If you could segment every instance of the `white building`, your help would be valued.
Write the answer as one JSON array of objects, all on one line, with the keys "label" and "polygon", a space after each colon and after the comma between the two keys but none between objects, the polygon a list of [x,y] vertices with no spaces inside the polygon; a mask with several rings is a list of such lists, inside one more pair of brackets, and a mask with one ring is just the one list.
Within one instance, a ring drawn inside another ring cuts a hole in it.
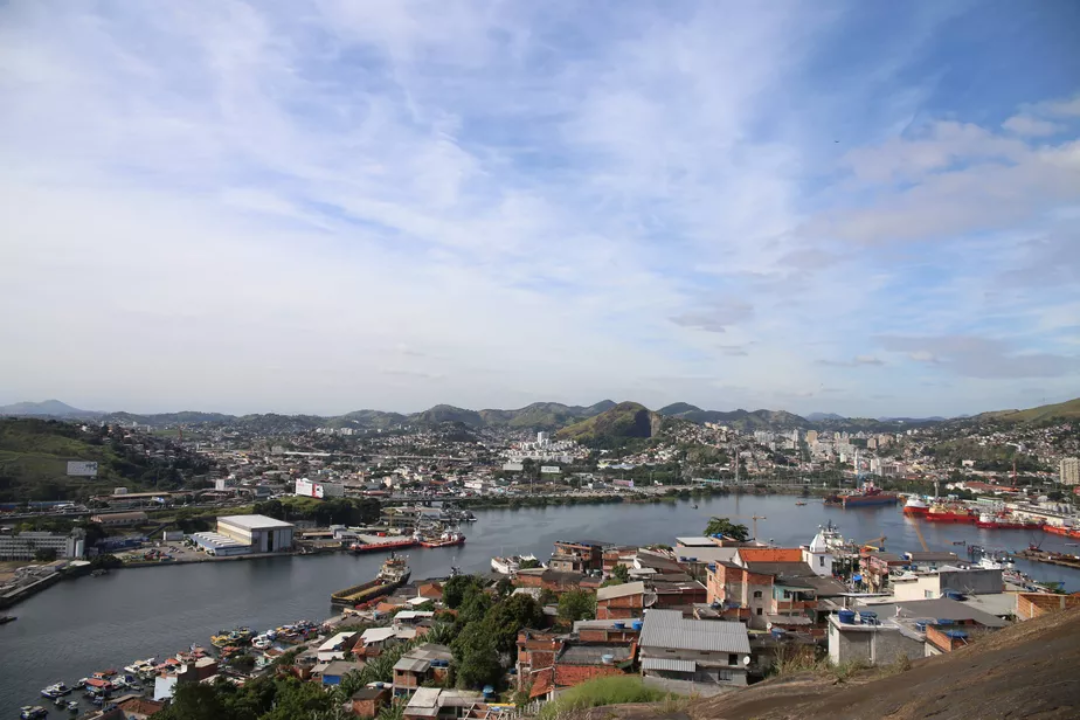
[{"label": "white building", "polygon": [[345,493],[345,485],[336,483],[314,482],[306,478],[295,480],[295,485],[294,494],[298,496],[322,499],[334,497],[344,497]]},{"label": "white building", "polygon": [[803,546],[803,561],[810,566],[817,575],[828,577],[832,577],[834,557],[825,534],[827,530],[823,528],[817,533],[809,546]]},{"label": "white building", "polygon": [[294,525],[262,515],[253,514],[221,517],[218,518],[217,533],[236,541],[250,546],[250,551],[256,553],[265,553],[292,549]]},{"label": "white building", "polygon": [[550,433],[541,431],[537,433],[537,444],[542,447],[547,445],[550,440]]},{"label": "white building", "polygon": [[81,558],[84,553],[84,541],[81,532],[75,532],[68,534],[34,531],[28,531],[20,533],[0,535],[0,560],[33,560],[37,551],[42,550],[55,550],[58,559],[73,558]]},{"label": "white building", "polygon": [[1072,486],[1080,485],[1080,458],[1072,457],[1061,459],[1059,467],[1060,471],[1059,480],[1061,484]]}]

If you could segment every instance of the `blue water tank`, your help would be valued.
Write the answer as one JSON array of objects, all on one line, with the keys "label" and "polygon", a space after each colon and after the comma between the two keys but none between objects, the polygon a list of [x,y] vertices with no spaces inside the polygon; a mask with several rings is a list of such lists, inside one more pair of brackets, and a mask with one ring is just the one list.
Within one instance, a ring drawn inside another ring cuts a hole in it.
[{"label": "blue water tank", "polygon": [[925,621],[916,621],[914,624],[916,628],[919,632],[926,632],[927,622]]},{"label": "blue water tank", "polygon": [[962,640],[967,638],[967,633],[963,631],[957,630],[950,630],[945,632],[946,636],[952,639],[960,639]]},{"label": "blue water tank", "polygon": [[935,624],[944,626],[953,625],[954,621],[951,619],[946,619],[940,618],[936,620]]},{"label": "blue water tank", "polygon": [[839,622],[843,624],[854,624],[855,612],[851,610],[840,610],[838,613]]},{"label": "blue water tank", "polygon": [[858,583],[862,582],[862,578],[861,574],[855,574],[852,578],[854,582]]},{"label": "blue water tank", "polygon": [[625,624],[622,622],[615,622],[613,625],[614,629],[621,630],[625,628]]},{"label": "blue water tank", "polygon": [[494,687],[490,685],[486,685],[483,689],[483,693],[485,697],[489,697],[494,695]]},{"label": "blue water tank", "polygon": [[641,630],[643,626],[643,622],[641,621],[634,621],[631,626],[633,630],[637,631]]}]

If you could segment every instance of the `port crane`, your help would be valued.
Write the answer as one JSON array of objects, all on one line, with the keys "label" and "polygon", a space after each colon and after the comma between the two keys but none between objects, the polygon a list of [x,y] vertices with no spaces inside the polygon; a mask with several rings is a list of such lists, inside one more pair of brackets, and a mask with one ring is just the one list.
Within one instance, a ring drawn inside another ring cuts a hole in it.
[{"label": "port crane", "polygon": [[882,535],[883,536],[866,541],[861,547],[870,549],[874,551],[883,551],[886,539],[886,536]]},{"label": "port crane", "polygon": [[759,516],[755,514],[751,516],[733,516],[733,519],[744,519],[752,521],[752,531],[754,540],[758,540],[757,525],[758,520],[767,520],[767,516]]}]

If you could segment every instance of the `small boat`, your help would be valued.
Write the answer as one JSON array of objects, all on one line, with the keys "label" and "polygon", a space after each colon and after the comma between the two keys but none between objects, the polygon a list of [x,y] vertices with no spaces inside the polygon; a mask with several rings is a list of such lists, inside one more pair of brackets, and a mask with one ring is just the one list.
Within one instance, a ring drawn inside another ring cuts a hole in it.
[{"label": "small boat", "polygon": [[14,621],[18,618],[15,616],[9,615],[0,616],[0,625],[6,624]]},{"label": "small boat", "polygon": [[212,636],[211,641],[214,646],[218,648],[222,648],[229,645],[234,645],[248,642],[252,638],[253,634],[252,630],[247,627],[241,627],[228,631],[220,630],[218,635]]},{"label": "small boat", "polygon": [[51,699],[55,699],[71,693],[72,689],[67,686],[62,682],[59,682],[49,686],[41,691],[41,696]]},{"label": "small boat", "polygon": [[124,671],[130,675],[140,678],[145,679],[154,675],[154,670],[156,663],[156,658],[148,658],[143,660],[137,660],[124,668]]},{"label": "small boat", "polygon": [[66,708],[68,701],[62,697],[58,697],[54,700],[54,704],[59,708]]},{"label": "small boat", "polygon": [[72,700],[66,703],[66,709],[70,712],[75,713],[79,711],[80,707],[77,701]]},{"label": "small boat", "polygon": [[491,561],[491,567],[496,572],[505,575],[515,575],[521,568],[520,566],[526,562],[532,563],[536,563],[535,567],[544,567],[539,562],[537,557],[531,554],[520,556],[516,555],[504,557],[493,557]]},{"label": "small boat", "polygon": [[698,509],[699,507],[699,505],[695,503],[691,505],[692,509]]},{"label": "small boat", "polygon": [[794,504],[797,506],[806,506],[807,504],[806,502],[802,501],[798,501]]},{"label": "small boat", "polygon": [[48,710],[40,706],[22,706],[19,718],[22,720],[38,720],[42,718],[46,718],[48,714]]}]

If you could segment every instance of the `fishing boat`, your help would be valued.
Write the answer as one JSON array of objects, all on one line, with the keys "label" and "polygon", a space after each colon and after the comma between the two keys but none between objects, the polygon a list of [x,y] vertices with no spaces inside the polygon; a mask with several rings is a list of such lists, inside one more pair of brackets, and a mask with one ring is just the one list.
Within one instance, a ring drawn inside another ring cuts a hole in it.
[{"label": "fishing boat", "polygon": [[58,682],[40,691],[42,697],[54,699],[70,694],[73,690],[62,682]]},{"label": "fishing boat", "polygon": [[440,536],[433,538],[426,538],[420,541],[421,546],[427,548],[435,548],[457,546],[464,545],[466,538],[461,532],[443,532]]},{"label": "fishing boat", "polygon": [[932,506],[926,514],[925,519],[931,522],[944,523],[967,524],[973,524],[977,522],[979,518],[979,514],[973,510],[962,505],[956,504],[944,504],[940,503]]},{"label": "fishing boat", "polygon": [[539,563],[537,556],[531,555],[517,555],[502,557],[493,557],[491,561],[491,566],[494,571],[506,575],[514,575],[521,569],[521,565],[526,562],[532,563],[534,562],[538,563],[537,567],[543,567]]},{"label": "fishing boat", "polygon": [[229,631],[220,630],[218,634],[211,637],[211,643],[218,649],[231,645],[249,642],[253,635],[251,629],[246,627],[242,627]]},{"label": "fishing boat", "polygon": [[896,504],[899,499],[896,493],[883,491],[875,486],[873,482],[867,481],[860,489],[845,493],[837,493],[827,496],[824,500],[824,505],[847,508]]},{"label": "fishing boat", "polygon": [[912,496],[906,500],[903,510],[904,515],[922,517],[926,515],[930,508],[922,499],[916,496]]},{"label": "fishing boat", "polygon": [[46,708],[39,706],[22,706],[19,718],[22,720],[38,720],[42,718],[46,718],[48,714],[48,710]]},{"label": "fishing boat", "polygon": [[414,537],[410,536],[405,538],[383,542],[361,543],[352,543],[348,549],[351,554],[357,555],[371,552],[386,551],[392,551],[414,547],[418,545],[419,541]]},{"label": "fishing boat", "polygon": [[385,560],[379,573],[373,580],[335,592],[331,596],[332,605],[354,606],[359,604],[368,602],[389,594],[408,581],[411,574],[406,557],[392,554]]}]

